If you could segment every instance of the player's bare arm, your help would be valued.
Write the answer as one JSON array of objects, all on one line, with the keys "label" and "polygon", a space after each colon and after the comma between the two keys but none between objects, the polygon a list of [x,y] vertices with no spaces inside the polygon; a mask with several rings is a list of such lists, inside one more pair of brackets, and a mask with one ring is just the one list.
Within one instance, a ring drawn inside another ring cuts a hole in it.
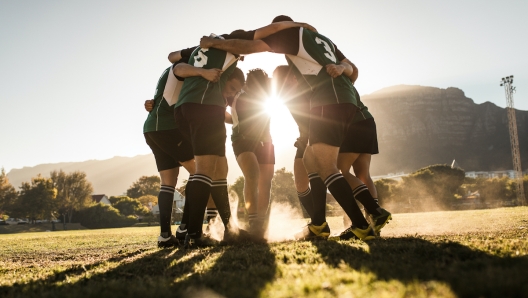
[{"label": "player's bare arm", "polygon": [[235,39],[225,40],[212,38],[205,36],[203,36],[200,41],[200,47],[205,48],[213,47],[234,54],[249,54],[263,52],[271,52],[272,50],[264,41],[260,40],[243,40]]},{"label": "player's bare arm", "polygon": [[345,58],[345,59],[341,61],[342,65],[344,63],[348,64],[352,67],[353,71],[351,75],[347,75],[353,84],[354,84],[358,77],[358,69],[354,63],[353,63],[349,60]]},{"label": "player's bare arm", "polygon": [[197,67],[184,63],[179,63],[172,69],[175,75],[183,78],[195,76],[201,76],[205,79],[212,82],[217,82],[220,78],[223,72],[219,69],[206,69]]},{"label": "player's bare arm", "polygon": [[154,100],[152,99],[150,100],[146,100],[144,104],[145,110],[148,112],[152,111],[154,106]]},{"label": "player's bare arm", "polygon": [[254,36],[254,40],[262,39],[279,31],[281,31],[285,29],[296,27],[302,27],[312,31],[317,32],[317,30],[312,26],[306,23],[289,21],[282,21],[284,22],[279,22],[273,23],[263,27],[256,30]]},{"label": "player's bare arm", "polygon": [[176,52],[171,52],[168,56],[168,60],[172,63],[174,63],[182,59],[181,52],[182,51],[174,51]]}]

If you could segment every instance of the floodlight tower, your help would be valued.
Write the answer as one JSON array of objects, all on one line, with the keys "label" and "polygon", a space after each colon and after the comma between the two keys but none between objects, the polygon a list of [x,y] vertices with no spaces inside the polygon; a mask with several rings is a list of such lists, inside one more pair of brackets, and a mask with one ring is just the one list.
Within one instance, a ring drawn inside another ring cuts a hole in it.
[{"label": "floodlight tower", "polygon": [[510,138],[512,155],[513,165],[517,181],[516,188],[517,200],[520,205],[525,205],[524,189],[523,184],[523,177],[522,173],[520,153],[517,129],[515,110],[514,108],[513,93],[517,90],[512,86],[513,80],[513,75],[502,78],[500,86],[504,86],[507,104],[506,108],[508,117]]}]

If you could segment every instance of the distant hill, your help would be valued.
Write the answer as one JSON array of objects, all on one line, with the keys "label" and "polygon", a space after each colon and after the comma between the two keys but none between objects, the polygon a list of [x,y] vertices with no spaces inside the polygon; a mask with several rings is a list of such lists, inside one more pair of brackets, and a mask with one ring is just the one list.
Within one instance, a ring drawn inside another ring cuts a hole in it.
[{"label": "distant hill", "polygon": [[[451,163],[454,158],[465,171],[513,169],[512,163],[506,110],[491,103],[475,104],[472,99],[466,97],[461,89],[453,88],[442,89],[431,87],[400,85],[382,89],[369,95],[362,96],[362,100],[374,116],[377,123],[380,154],[373,157],[371,171],[373,175],[381,175],[403,171],[407,173],[429,165],[441,163]],[[89,180],[93,184],[95,192],[110,195],[120,195],[135,181],[142,175],[158,175],[152,153],[133,157],[116,157],[109,159],[39,165],[20,169],[12,169],[8,174],[11,183],[16,187],[40,173],[49,177],[49,171],[62,169],[67,172],[78,170],[86,172]],[[528,167],[528,111],[516,111],[523,170]],[[231,183],[242,174],[233,156],[229,155],[230,172],[227,180]],[[277,156],[276,169],[283,167],[291,168],[291,159]],[[187,178],[187,172],[183,170],[180,181]]]},{"label": "distant hill", "polygon": [[[377,125],[380,154],[374,157],[371,171],[374,176],[403,171],[410,172],[428,165],[440,163],[450,163],[454,158],[465,171],[484,170],[496,170],[513,169],[512,162],[506,109],[501,108],[490,102],[475,104],[473,100],[465,96],[463,91],[457,88],[444,89],[420,86],[399,85],[382,89],[369,95],[362,96],[362,100],[373,114]],[[528,168],[528,111],[516,110],[522,169]]]},{"label": "distant hill", "polygon": [[147,155],[140,155],[133,157],[116,157],[105,160],[92,160],[81,162],[70,162],[38,165],[34,167],[25,167],[21,169],[12,169],[8,174],[11,184],[18,188],[22,182],[28,181],[33,177],[39,174],[49,177],[49,173],[54,170],[62,170],[66,172],[81,171],[87,173],[87,178],[92,184],[96,193],[111,195],[120,195],[127,190],[129,186],[141,176],[146,175],[158,175],[153,155],[148,153]]}]

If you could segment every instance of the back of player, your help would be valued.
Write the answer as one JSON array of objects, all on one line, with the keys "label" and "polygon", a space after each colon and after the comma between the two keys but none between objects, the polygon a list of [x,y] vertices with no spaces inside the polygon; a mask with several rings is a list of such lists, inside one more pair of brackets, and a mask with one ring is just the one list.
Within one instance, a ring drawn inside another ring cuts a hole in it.
[{"label": "back of player", "polygon": [[193,155],[190,143],[184,140],[178,129],[173,116],[173,107],[168,104],[163,95],[170,76],[174,76],[171,66],[164,71],[158,81],[153,101],[154,101],[153,108],[149,113],[143,127],[144,136],[155,157],[157,168],[161,178],[161,186],[158,198],[158,203],[160,214],[160,227],[161,231],[158,240],[158,246],[163,247],[170,247],[178,244],[178,242],[172,234],[171,229],[171,222],[172,208],[179,169],[182,164],[186,166],[189,172],[194,171]]}]

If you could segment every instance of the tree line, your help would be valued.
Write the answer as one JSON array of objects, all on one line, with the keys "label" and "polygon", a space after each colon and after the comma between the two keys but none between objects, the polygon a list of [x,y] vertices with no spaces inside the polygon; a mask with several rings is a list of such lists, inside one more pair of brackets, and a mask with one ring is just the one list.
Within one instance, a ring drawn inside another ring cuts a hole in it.
[{"label": "tree line", "polygon": [[[442,164],[425,167],[414,172],[398,181],[393,179],[382,179],[375,181],[381,205],[386,206],[394,212],[411,212],[466,209],[499,207],[504,206],[513,206],[517,204],[517,200],[515,191],[516,181],[507,177],[497,178],[475,178],[465,177],[465,172],[461,169]],[[523,182],[525,191],[528,186],[528,176],[525,176]]]}]

